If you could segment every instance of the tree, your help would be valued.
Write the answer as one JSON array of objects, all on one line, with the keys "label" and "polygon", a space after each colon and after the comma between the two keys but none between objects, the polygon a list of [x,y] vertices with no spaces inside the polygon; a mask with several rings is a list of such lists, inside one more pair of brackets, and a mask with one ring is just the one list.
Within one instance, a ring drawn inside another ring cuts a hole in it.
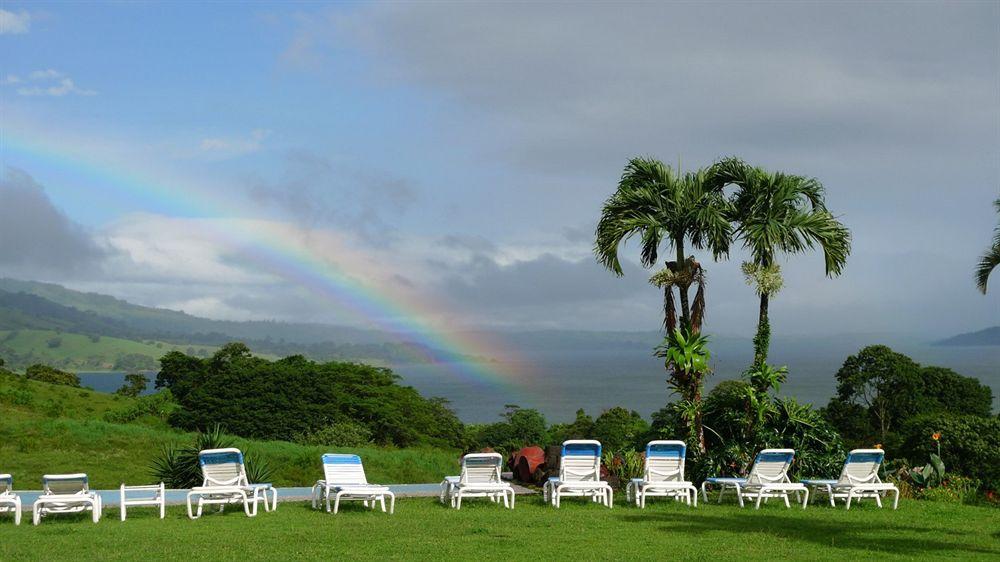
[{"label": "tree", "polygon": [[[975,280],[980,291],[985,294],[987,290],[987,283],[991,273],[1000,263],[1000,222],[994,232],[994,238],[992,244],[982,256],[975,273]],[[993,202],[999,215],[1000,213],[1000,198]]]},{"label": "tree", "polygon": [[[605,202],[596,232],[595,253],[599,262],[618,276],[623,275],[619,254],[620,245],[637,234],[641,241],[640,263],[648,269],[657,263],[661,245],[665,243],[675,254],[675,260],[666,262],[665,268],[650,281],[664,289],[664,326],[668,334],[678,327],[673,294],[676,287],[681,309],[680,324],[696,333],[700,331],[705,309],[703,268],[693,257],[686,254],[686,244],[696,249],[708,249],[716,259],[728,252],[732,231],[727,215],[728,204],[721,188],[706,170],[682,173],[652,158],[632,158],[626,166],[615,193]],[[693,304],[689,300],[689,289],[695,283],[698,288]]]},{"label": "tree", "polygon": [[709,366],[710,352],[707,347],[708,337],[686,329],[676,328],[653,353],[665,360],[665,367],[671,373],[667,383],[681,399],[675,406],[689,430],[688,441],[696,444],[700,453],[707,452],[702,415],[702,395],[704,378],[712,372]]},{"label": "tree", "polygon": [[26,370],[25,375],[27,379],[39,381],[54,384],[76,387],[80,387],[80,379],[76,374],[64,371],[42,364],[36,364],[29,366]]},{"label": "tree", "polygon": [[755,287],[760,300],[758,324],[754,344],[755,348],[754,365],[763,365],[767,359],[770,335],[768,311],[770,297],[781,289],[783,282],[776,259],[779,254],[798,254],[819,247],[824,253],[827,276],[837,276],[842,272],[850,251],[850,232],[825,207],[823,185],[814,178],[769,171],[748,164],[737,158],[729,158],[716,163],[711,170],[716,182],[735,184],[738,188],[732,199],[731,218],[736,225],[734,235],[750,253],[752,261],[743,264],[743,271],[749,284]]},{"label": "tree", "polygon": [[605,411],[595,420],[593,428],[593,438],[601,442],[605,450],[615,453],[620,453],[626,451],[634,451],[644,445],[639,441],[649,432],[649,425],[638,412],[621,407],[614,407]]},{"label": "tree", "polygon": [[116,390],[116,394],[129,397],[138,397],[147,387],[147,381],[145,376],[140,373],[131,373],[124,376],[124,384]]}]

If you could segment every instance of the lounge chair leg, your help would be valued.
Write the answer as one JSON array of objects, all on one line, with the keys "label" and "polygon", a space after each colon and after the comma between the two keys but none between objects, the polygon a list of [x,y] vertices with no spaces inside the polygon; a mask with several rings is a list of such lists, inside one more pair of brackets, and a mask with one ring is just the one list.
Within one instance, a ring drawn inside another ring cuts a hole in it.
[{"label": "lounge chair leg", "polygon": [[[741,488],[739,484],[735,484],[735,489],[737,496],[739,506],[742,508],[744,507],[743,496]],[[721,491],[720,493],[720,504],[721,502]],[[723,490],[726,488],[723,486]],[[759,505],[759,498],[758,503]]]},{"label": "lounge chair leg", "polygon": [[[786,508],[790,508],[789,494],[786,492],[782,494],[783,498]],[[799,498],[798,493],[796,496],[797,500]]]},{"label": "lounge chair leg", "polygon": [[462,497],[461,490],[459,490],[455,495],[454,493],[455,499],[455,505],[456,509],[460,510],[461,506],[461,501]]},{"label": "lounge chair leg", "polygon": [[380,499],[380,503],[382,512],[385,513],[386,511],[385,496],[381,494]]},{"label": "lounge chair leg", "polygon": [[881,500],[880,493],[876,492],[875,495],[875,500],[878,507],[881,508],[883,507],[882,504]]},{"label": "lounge chair leg", "polygon": [[763,488],[758,492],[755,504],[755,509],[759,509],[763,495]]},{"label": "lounge chair leg", "polygon": [[848,496],[846,502],[846,510],[850,509],[854,493],[853,489],[848,491]]},{"label": "lounge chair leg", "polygon": [[893,508],[895,511],[898,507],[898,504],[900,493],[899,489],[895,489],[894,492],[894,499]]},{"label": "lounge chair leg", "polygon": [[339,510],[339,505],[341,497],[341,492],[338,492],[335,496],[335,498],[333,508],[333,514],[337,514]]},{"label": "lounge chair leg", "polygon": [[706,488],[707,482],[703,482],[701,486],[701,490],[702,496],[703,501],[706,502],[708,501]]},{"label": "lounge chair leg", "polygon": [[805,509],[807,508],[809,497],[809,493],[808,488],[807,488],[804,493],[804,498],[802,504],[802,508]]}]

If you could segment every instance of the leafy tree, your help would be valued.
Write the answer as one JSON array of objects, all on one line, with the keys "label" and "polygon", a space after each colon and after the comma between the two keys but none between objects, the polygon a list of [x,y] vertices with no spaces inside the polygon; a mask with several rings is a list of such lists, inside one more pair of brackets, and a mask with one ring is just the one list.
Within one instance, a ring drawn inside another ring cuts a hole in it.
[{"label": "leafy tree", "polygon": [[116,390],[116,394],[129,397],[136,397],[146,390],[147,386],[147,381],[145,376],[140,373],[131,373],[124,376],[124,384]]},{"label": "leafy tree", "polygon": [[[975,280],[980,291],[985,294],[987,290],[987,284],[989,277],[992,272],[1000,263],[1000,225],[999,223],[994,232],[994,238],[991,246],[983,254],[975,272]],[[999,215],[1000,213],[1000,198],[993,202]]]},{"label": "leafy tree", "polygon": [[735,235],[751,255],[752,261],[743,264],[743,271],[749,284],[755,287],[760,300],[757,332],[754,340],[755,348],[754,365],[762,365],[767,359],[770,335],[768,311],[770,298],[780,290],[783,283],[776,259],[779,254],[799,254],[818,247],[823,251],[827,276],[836,276],[842,272],[850,251],[850,232],[826,208],[824,200],[824,188],[817,179],[778,172],[771,172],[748,164],[737,158],[728,158],[712,166],[711,173],[719,183],[738,185],[738,189],[732,201],[731,217],[736,226]]},{"label": "leafy tree", "polygon": [[29,366],[26,370],[25,375],[27,379],[39,381],[54,384],[76,387],[81,386],[79,377],[76,374],[64,371],[42,364],[36,364]]},{"label": "leafy tree", "polygon": [[398,385],[399,377],[390,370],[361,364],[335,362],[317,363],[297,355],[272,362],[252,355],[244,344],[234,343],[224,346],[210,358],[202,359],[174,351],[162,357],[156,386],[169,388],[181,408],[170,415],[170,423],[183,429],[206,429],[217,423],[225,423],[229,431],[247,437],[290,440],[299,435],[313,432],[337,422],[350,421],[365,426],[376,443],[403,446],[423,444],[442,446],[462,446],[465,428],[442,399],[424,399],[415,389]]},{"label": "leafy tree", "polygon": [[[728,253],[732,230],[727,214],[728,205],[721,187],[706,170],[683,173],[652,158],[632,158],[625,167],[616,191],[604,204],[596,233],[595,253],[599,262],[618,276],[623,275],[618,251],[621,244],[637,234],[641,240],[641,262],[644,267],[652,267],[657,263],[661,244],[665,244],[675,252],[675,261],[668,261],[665,268],[654,276],[652,281],[664,290],[664,325],[669,334],[677,327],[673,292],[676,287],[681,307],[680,324],[696,333],[700,331],[705,308],[703,268],[693,257],[686,254],[686,243],[697,249],[708,249],[716,258]],[[695,283],[698,287],[693,304],[689,304],[689,289]]]},{"label": "leafy tree", "polygon": [[474,439],[474,446],[478,448],[489,447],[510,453],[524,446],[536,445],[545,446],[549,441],[549,435],[544,416],[539,411],[532,409],[523,409],[515,405],[507,405],[502,421],[478,427]]},{"label": "leafy tree", "polygon": [[640,442],[650,429],[649,425],[638,412],[621,407],[614,407],[605,411],[595,420],[593,430],[593,438],[599,440],[607,451],[615,453],[622,453],[628,451],[635,451],[644,445]]},{"label": "leafy tree", "polygon": [[[849,356],[837,374],[837,395],[831,400],[832,412],[842,415],[864,414],[860,417],[868,422],[862,435],[877,438],[884,443],[891,429],[914,410],[920,400],[920,386],[919,365],[906,356],[896,352],[883,344],[865,347],[856,355]],[[836,424],[842,418],[836,417],[831,420]]]},{"label": "leafy tree", "polygon": [[555,424],[549,428],[549,432],[550,438],[553,443],[560,443],[566,440],[573,439],[588,439],[593,438],[594,430],[594,420],[582,408],[576,411],[574,422],[567,424]]},{"label": "leafy tree", "polygon": [[873,439],[887,445],[898,445],[900,427],[910,419],[931,414],[945,414],[990,416],[992,409],[992,390],[974,378],[962,376],[947,368],[920,366],[909,358],[884,346],[869,346],[847,359],[837,375],[837,394],[824,410],[825,416],[846,436],[851,436],[856,443],[870,445]]}]

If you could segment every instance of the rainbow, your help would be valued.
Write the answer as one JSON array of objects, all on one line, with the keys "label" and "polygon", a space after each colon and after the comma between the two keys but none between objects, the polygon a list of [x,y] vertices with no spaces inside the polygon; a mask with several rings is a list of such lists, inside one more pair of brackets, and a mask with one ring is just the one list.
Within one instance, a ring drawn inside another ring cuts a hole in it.
[{"label": "rainbow", "polygon": [[[486,389],[501,390],[512,397],[521,397],[525,374],[517,365],[523,364],[507,350],[484,337],[445,331],[436,328],[430,320],[446,309],[423,296],[381,288],[356,276],[355,264],[364,272],[364,258],[348,247],[339,248],[336,256],[323,255],[303,244],[296,232],[270,221],[250,220],[226,220],[222,221],[199,221],[198,225],[215,239],[268,273],[300,287],[350,313],[372,327],[392,334],[401,341],[419,344],[456,357],[472,356],[497,360],[477,362],[449,361],[437,362],[459,381]],[[230,219],[240,211],[253,211],[248,207],[241,207],[232,198],[224,199],[212,189],[193,187],[194,182],[156,180],[138,166],[106,161],[85,152],[86,142],[52,141],[51,136],[33,135],[5,127],[0,133],[0,165],[14,165],[12,159],[46,167],[91,183],[92,196],[113,207],[119,198],[148,212],[174,217],[214,219]]]}]

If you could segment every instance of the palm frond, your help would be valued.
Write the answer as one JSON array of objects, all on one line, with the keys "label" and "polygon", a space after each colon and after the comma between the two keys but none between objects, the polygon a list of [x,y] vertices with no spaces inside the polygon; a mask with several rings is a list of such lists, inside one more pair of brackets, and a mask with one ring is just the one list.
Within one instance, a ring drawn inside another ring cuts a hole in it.
[{"label": "palm frond", "polygon": [[[975,272],[975,280],[978,288],[984,295],[987,291],[987,283],[992,272],[1000,263],[1000,222],[994,232],[993,243],[982,256]],[[1000,197],[994,203],[998,214],[1000,214]]]}]

